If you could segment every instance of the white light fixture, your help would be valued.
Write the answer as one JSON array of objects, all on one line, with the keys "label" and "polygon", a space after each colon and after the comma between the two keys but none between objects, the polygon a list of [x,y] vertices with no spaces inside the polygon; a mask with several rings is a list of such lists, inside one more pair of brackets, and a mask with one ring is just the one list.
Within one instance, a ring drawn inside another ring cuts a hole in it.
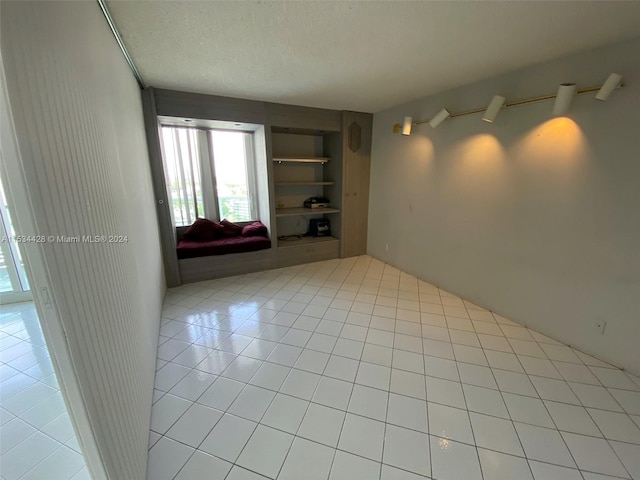
[{"label": "white light fixture", "polygon": [[552,113],[557,116],[563,115],[567,113],[571,104],[573,98],[576,92],[576,83],[564,83],[560,85],[557,93]]},{"label": "white light fixture", "polygon": [[404,118],[401,134],[407,136],[411,134],[412,124],[412,117],[408,116]]},{"label": "white light fixture", "polygon": [[483,120],[490,123],[493,122],[498,115],[505,102],[505,97],[499,95],[495,95],[492,99],[483,116]]},{"label": "white light fixture", "polygon": [[450,117],[450,112],[445,108],[443,108],[434,118],[429,121],[430,127],[435,128],[440,124],[446,119]]},{"label": "white light fixture", "polygon": [[611,73],[594,98],[603,101],[607,100],[608,96],[619,86],[622,80],[622,75],[614,73]]},{"label": "white light fixture", "polygon": [[612,72],[602,86],[579,89],[578,91],[575,83],[564,83],[559,86],[556,95],[551,94],[513,101],[506,103],[505,97],[498,95],[494,95],[485,111],[481,107],[451,114],[445,107],[430,120],[425,119],[414,121],[412,117],[404,117],[404,123],[394,123],[393,128],[393,133],[401,133],[406,136],[411,134],[413,125],[417,126],[428,123],[435,128],[448,118],[455,118],[483,113],[483,121],[494,122],[502,108],[519,106],[548,101],[554,98],[553,115],[558,116],[564,115],[569,111],[574,95],[596,93],[595,98],[601,101],[607,100],[611,93],[616,89],[625,87],[622,75]]}]

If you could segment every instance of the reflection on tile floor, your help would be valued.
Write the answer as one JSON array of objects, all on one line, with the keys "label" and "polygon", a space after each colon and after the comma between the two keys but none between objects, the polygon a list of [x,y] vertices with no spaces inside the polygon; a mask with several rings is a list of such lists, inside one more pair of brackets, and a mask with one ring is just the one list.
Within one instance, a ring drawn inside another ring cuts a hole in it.
[{"label": "reflection on tile floor", "polygon": [[180,479],[381,480],[573,480],[640,479],[640,379],[472,304],[369,257],[363,256],[192,284],[169,290],[165,301],[158,357],[149,458],[148,480]]},{"label": "reflection on tile floor", "polygon": [[88,480],[89,476],[60,392],[33,303],[28,302],[0,306],[0,477],[4,480]]}]

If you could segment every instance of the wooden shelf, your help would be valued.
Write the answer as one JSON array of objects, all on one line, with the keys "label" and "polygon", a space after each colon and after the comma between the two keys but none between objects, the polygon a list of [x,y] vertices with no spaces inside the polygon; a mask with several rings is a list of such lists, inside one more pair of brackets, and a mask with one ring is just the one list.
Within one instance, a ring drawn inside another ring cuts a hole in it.
[{"label": "wooden shelf", "polygon": [[285,248],[294,246],[314,244],[320,243],[335,242],[339,241],[337,238],[329,236],[320,237],[304,236],[299,239],[295,240],[278,240],[278,248]]},{"label": "wooden shelf", "polygon": [[271,126],[272,133],[286,134],[295,135],[309,135],[314,136],[330,134],[335,133],[340,133],[340,129],[337,125],[332,128],[328,128],[323,130],[319,129],[301,128],[280,127],[276,126]]},{"label": "wooden shelf", "polygon": [[311,181],[309,182],[301,181],[297,182],[295,181],[293,182],[275,182],[275,186],[306,186],[323,185],[327,186],[334,185],[334,182],[329,181],[327,182],[315,182]]},{"label": "wooden shelf", "polygon": [[272,162],[281,163],[318,163],[323,164],[328,162],[331,159],[327,157],[274,157]]},{"label": "wooden shelf", "polygon": [[301,215],[305,215],[309,216],[326,214],[339,213],[340,211],[339,209],[329,208],[314,208],[297,207],[295,208],[276,208],[276,217],[292,216]]}]

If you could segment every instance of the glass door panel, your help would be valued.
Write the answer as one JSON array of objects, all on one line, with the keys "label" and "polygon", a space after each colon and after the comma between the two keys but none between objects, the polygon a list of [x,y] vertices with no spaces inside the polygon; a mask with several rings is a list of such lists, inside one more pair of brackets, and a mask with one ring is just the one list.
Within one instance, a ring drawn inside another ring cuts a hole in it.
[{"label": "glass door panel", "polygon": [[29,286],[24,267],[24,263],[19,248],[19,243],[15,241],[16,234],[11,221],[11,217],[2,185],[0,182],[0,293],[4,294],[11,293],[16,293],[29,291]]}]

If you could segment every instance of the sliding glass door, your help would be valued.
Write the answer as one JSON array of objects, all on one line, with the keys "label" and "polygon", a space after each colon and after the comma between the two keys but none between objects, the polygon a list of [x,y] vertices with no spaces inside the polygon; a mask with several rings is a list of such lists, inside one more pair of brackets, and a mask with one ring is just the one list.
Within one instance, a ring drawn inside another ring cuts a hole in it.
[{"label": "sliding glass door", "polygon": [[0,300],[2,303],[14,301],[21,301],[28,300],[29,296],[27,293],[30,289],[27,278],[25,273],[24,264],[19,248],[20,244],[17,240],[11,219],[11,213],[8,208],[4,191],[0,181]]}]

